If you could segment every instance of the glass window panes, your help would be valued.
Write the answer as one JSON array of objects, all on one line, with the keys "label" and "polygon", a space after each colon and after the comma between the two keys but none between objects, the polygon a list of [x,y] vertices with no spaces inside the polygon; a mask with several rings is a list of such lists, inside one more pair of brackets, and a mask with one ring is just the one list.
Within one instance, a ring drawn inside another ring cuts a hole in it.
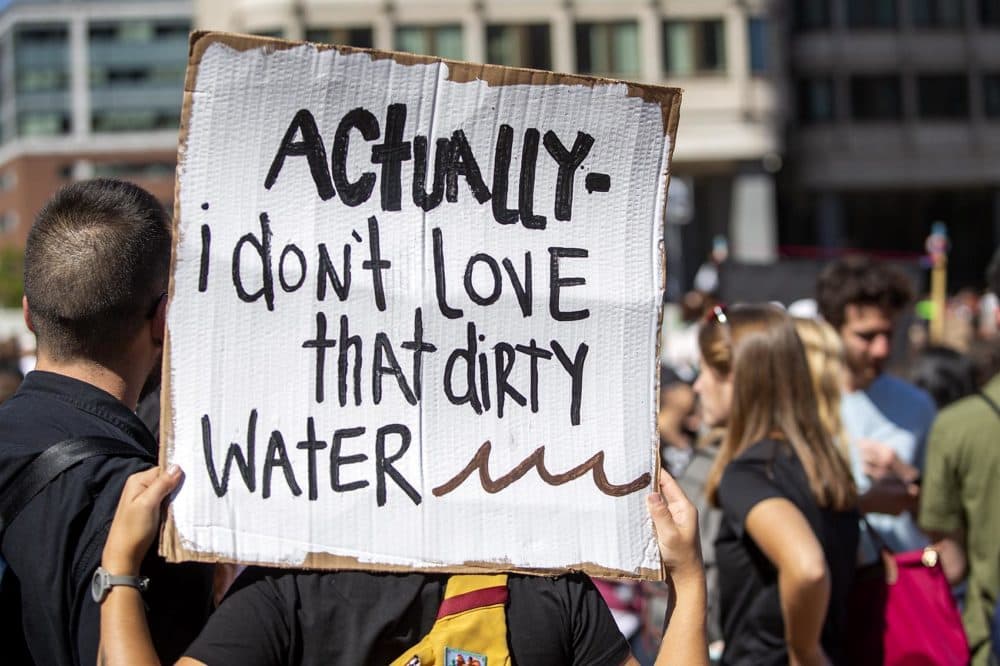
[{"label": "glass window panes", "polygon": [[832,78],[826,76],[800,79],[797,84],[798,119],[804,124],[810,124],[830,122],[834,119],[834,91]]},{"label": "glass window panes", "polygon": [[969,114],[969,91],[968,80],[965,74],[934,74],[917,76],[918,113],[921,118],[930,119],[960,119],[967,118]]},{"label": "glass window panes", "polygon": [[23,137],[38,136],[51,136],[67,134],[70,128],[69,112],[57,111],[47,111],[45,112],[19,112],[18,117],[18,134]]},{"label": "glass window panes", "polygon": [[307,30],[305,36],[306,41],[318,43],[324,43],[351,46],[361,48],[373,48],[373,30],[369,27],[357,27],[355,28],[312,28]]},{"label": "glass window panes", "polygon": [[621,78],[636,77],[640,71],[639,60],[640,56],[638,23],[631,21],[601,23],[577,23],[576,30],[577,71],[581,73],[592,74]]},{"label": "glass window panes", "polygon": [[456,60],[462,60],[464,53],[462,38],[462,29],[459,25],[417,26],[399,26],[396,31],[396,46],[398,50]]},{"label": "glass window panes", "polygon": [[725,72],[725,46],[723,21],[719,20],[699,20],[695,21],[665,21],[664,26],[664,67],[669,76],[684,76]]},{"label": "glass window panes", "polygon": [[179,114],[174,111],[147,109],[106,109],[92,113],[92,129],[96,132],[121,132],[176,129],[179,125]]},{"label": "glass window panes", "polygon": [[795,5],[795,28],[802,31],[809,30],[826,29],[830,27],[832,22],[831,15],[830,0],[796,0]]},{"label": "glass window panes", "polygon": [[849,27],[856,28],[893,28],[897,26],[898,18],[896,4],[897,0],[847,0],[847,22]]},{"label": "glass window panes", "polygon": [[759,74],[766,73],[769,68],[770,60],[769,56],[770,50],[770,32],[767,19],[763,17],[751,17],[748,21],[748,33],[750,69],[753,74]]},{"label": "glass window panes", "polygon": [[964,2],[960,0],[909,0],[911,17],[914,25],[923,28],[958,28],[964,24]]},{"label": "glass window panes", "polygon": [[851,99],[851,115],[854,120],[865,121],[898,120],[902,117],[901,83],[899,75],[861,75],[852,77],[850,81]]},{"label": "glass window panes", "polygon": [[980,20],[983,25],[991,27],[1000,27],[1000,0],[979,0],[980,8]]},{"label": "glass window panes", "polygon": [[523,25],[489,25],[486,30],[487,38],[487,61],[492,64],[539,69],[551,69],[551,55],[550,30],[548,24],[525,24]]},{"label": "glass window panes", "polygon": [[984,76],[983,85],[985,112],[987,117],[1000,119],[1000,73],[993,73]]}]

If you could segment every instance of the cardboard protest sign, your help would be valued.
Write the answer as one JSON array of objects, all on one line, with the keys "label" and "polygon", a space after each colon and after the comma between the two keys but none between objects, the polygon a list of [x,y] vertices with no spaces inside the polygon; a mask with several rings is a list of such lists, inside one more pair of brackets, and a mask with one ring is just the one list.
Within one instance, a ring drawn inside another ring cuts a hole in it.
[{"label": "cardboard protest sign", "polygon": [[659,577],[659,558],[644,502],[657,466],[657,337],[663,284],[662,233],[668,169],[679,111],[678,90],[354,49],[307,45],[204,32],[193,37],[183,114],[163,396],[163,464],[179,463],[187,475],[171,506],[160,549],[170,559],[220,560],[327,568],[557,571],[569,568],[629,577]]}]

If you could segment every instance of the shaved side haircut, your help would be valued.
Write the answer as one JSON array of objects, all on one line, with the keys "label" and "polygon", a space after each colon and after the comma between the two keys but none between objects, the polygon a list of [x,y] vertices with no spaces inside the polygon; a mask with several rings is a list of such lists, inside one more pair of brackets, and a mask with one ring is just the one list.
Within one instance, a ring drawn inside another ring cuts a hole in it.
[{"label": "shaved side haircut", "polygon": [[161,203],[151,194],[134,184],[110,179],[97,179],[72,184],[61,189],[41,211],[30,231],[25,248],[24,289],[40,348],[58,360],[85,359],[100,361],[114,357],[121,348],[129,343],[155,309],[159,297],[166,289],[170,262],[171,238],[168,216]]}]

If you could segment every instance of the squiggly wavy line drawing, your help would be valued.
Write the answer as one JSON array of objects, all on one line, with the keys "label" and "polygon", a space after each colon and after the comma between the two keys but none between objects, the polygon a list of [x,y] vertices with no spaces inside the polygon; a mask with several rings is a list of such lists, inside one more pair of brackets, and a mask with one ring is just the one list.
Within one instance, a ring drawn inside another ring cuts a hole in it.
[{"label": "squiggly wavy line drawing", "polygon": [[482,445],[467,465],[450,480],[432,490],[433,496],[440,497],[453,491],[461,485],[474,471],[478,470],[481,485],[487,493],[494,494],[503,490],[524,476],[534,466],[543,482],[553,486],[558,486],[579,478],[591,470],[595,484],[602,493],[614,497],[621,497],[643,489],[649,486],[651,479],[649,472],[626,484],[618,485],[609,482],[604,469],[605,451],[600,451],[581,464],[561,474],[549,473],[544,462],[545,446],[540,446],[508,473],[494,480],[489,473],[489,461],[492,445],[488,439]]}]

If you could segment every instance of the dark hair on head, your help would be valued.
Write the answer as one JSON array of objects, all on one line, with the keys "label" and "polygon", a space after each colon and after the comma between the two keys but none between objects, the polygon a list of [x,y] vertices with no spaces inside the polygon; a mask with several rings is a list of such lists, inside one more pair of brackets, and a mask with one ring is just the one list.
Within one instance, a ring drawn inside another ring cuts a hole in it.
[{"label": "dark hair on head", "polygon": [[997,247],[988,265],[986,272],[986,280],[988,289],[995,295],[1000,296],[1000,247]]},{"label": "dark hair on head", "polygon": [[816,295],[819,310],[825,320],[839,330],[845,322],[845,312],[848,305],[874,305],[895,316],[913,300],[913,288],[909,279],[899,268],[864,255],[852,255],[837,260],[825,266],[818,277]]},{"label": "dark hair on head", "polygon": [[62,188],[40,211],[28,235],[24,263],[24,290],[40,349],[59,360],[85,358],[99,361],[111,357],[134,337],[167,284],[171,245],[171,235],[167,213],[155,197],[135,184],[109,179],[98,179],[75,183]]},{"label": "dark hair on head", "polygon": [[971,359],[949,347],[936,345],[925,348],[910,367],[909,378],[912,383],[929,393],[934,400],[939,410],[960,399],[977,391],[976,370]]}]

